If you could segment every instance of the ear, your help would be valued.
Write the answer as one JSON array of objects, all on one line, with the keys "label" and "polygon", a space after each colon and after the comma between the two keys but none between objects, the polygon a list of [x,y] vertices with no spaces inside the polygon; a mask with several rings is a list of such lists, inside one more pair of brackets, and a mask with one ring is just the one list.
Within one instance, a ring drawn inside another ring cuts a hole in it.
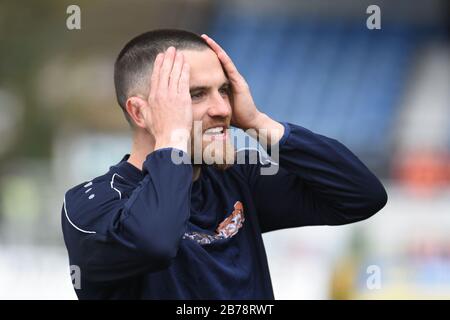
[{"label": "ear", "polygon": [[132,120],[135,124],[137,126],[141,128],[146,129],[146,123],[145,118],[146,114],[145,113],[148,106],[148,102],[141,98],[140,97],[132,96],[127,99],[126,104],[126,111]]}]

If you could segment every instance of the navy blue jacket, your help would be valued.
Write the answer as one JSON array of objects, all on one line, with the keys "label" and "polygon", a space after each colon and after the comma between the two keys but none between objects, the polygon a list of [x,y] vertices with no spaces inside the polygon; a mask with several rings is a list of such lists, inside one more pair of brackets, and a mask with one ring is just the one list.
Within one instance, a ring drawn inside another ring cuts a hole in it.
[{"label": "navy blue jacket", "polygon": [[[126,161],[127,155],[105,174],[70,189],[65,196],[62,212],[62,227],[70,263],[79,267],[81,281],[76,292],[80,299],[274,299],[264,245],[261,234],[273,230],[311,225],[342,225],[366,219],[381,209],[387,201],[387,195],[381,183],[354,154],[339,142],[295,125],[284,123],[285,133],[280,141],[279,171],[274,175],[260,175],[263,159],[254,164],[236,164],[226,171],[220,171],[211,166],[203,166],[199,179],[193,182],[193,170],[190,164],[174,164],[171,160],[172,148],[160,149],[148,155],[141,171]],[[247,151],[245,157],[253,156]]]}]

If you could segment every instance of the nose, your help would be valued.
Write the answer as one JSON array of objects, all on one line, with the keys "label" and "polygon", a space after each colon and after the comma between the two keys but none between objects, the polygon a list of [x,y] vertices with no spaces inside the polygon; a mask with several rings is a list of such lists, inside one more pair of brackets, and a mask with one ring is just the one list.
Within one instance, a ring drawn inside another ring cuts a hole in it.
[{"label": "nose", "polygon": [[212,97],[211,105],[208,109],[208,115],[211,117],[219,117],[226,118],[231,116],[231,107],[228,100],[224,99],[220,94],[217,94]]}]

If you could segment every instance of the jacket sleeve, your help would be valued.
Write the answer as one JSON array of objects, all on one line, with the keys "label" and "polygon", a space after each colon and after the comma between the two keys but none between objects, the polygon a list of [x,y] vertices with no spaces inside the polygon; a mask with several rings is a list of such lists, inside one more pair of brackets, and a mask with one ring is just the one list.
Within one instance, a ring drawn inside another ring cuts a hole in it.
[{"label": "jacket sleeve", "polygon": [[142,273],[156,271],[167,268],[176,254],[190,214],[190,196],[192,180],[192,166],[187,164],[176,164],[171,161],[171,151],[187,156],[182,151],[168,148],[158,150],[149,154],[143,165],[144,178],[130,196],[122,199],[120,191],[113,188],[112,182],[93,183],[92,187],[95,197],[89,200],[83,188],[73,189],[66,194],[62,215],[62,223],[64,238],[68,250],[71,265],[79,265],[82,277],[90,281],[105,281],[118,280]]},{"label": "jacket sleeve", "polygon": [[252,171],[249,175],[249,182],[258,212],[259,219],[262,232],[294,227],[313,225],[342,225],[362,220],[371,216],[383,208],[387,201],[387,194],[381,183],[359,159],[348,149],[336,140],[314,133],[302,127],[284,122],[285,132],[279,143],[279,160],[275,166],[276,174],[270,175],[261,175],[261,165],[251,166]]}]

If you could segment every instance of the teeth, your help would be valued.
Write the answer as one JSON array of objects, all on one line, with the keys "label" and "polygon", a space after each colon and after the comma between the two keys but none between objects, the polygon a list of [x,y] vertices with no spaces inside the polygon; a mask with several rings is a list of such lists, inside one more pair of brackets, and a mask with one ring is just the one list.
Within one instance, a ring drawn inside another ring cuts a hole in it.
[{"label": "teeth", "polygon": [[214,127],[216,128],[211,128],[205,131],[205,134],[215,134],[222,133],[223,131],[223,127]]}]

